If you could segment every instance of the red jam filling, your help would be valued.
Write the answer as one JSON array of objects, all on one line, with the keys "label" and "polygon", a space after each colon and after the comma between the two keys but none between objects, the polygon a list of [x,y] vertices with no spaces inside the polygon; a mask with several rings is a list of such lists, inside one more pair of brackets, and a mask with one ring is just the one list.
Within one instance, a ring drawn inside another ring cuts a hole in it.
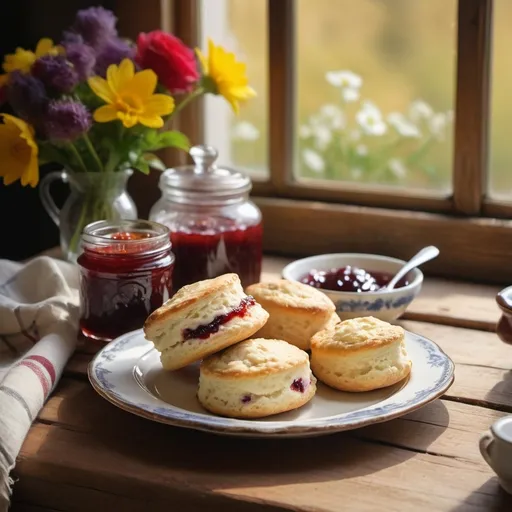
[{"label": "red jam filling", "polygon": [[290,387],[290,389],[297,392],[304,393],[306,388],[306,386],[303,379],[302,378],[298,378],[293,381]]},{"label": "red jam filling", "polygon": [[[323,271],[313,270],[302,278],[301,282],[317,288],[337,291],[354,292],[358,293],[363,292],[370,292],[377,291],[387,285],[394,276],[394,274],[376,271],[367,271],[357,267],[348,266],[340,268]],[[395,288],[403,287],[409,284],[407,276],[398,282]]]},{"label": "red jam filling", "polygon": [[222,230],[197,223],[186,231],[182,230],[171,232],[171,240],[174,253],[176,257],[174,281],[176,291],[183,286],[202,280],[217,277],[226,273],[235,273],[239,275],[242,285],[246,287],[260,281],[262,258],[262,228],[261,224],[240,229],[233,221],[223,220]]},{"label": "red jam filling", "polygon": [[213,334],[218,332],[221,326],[236,317],[244,317],[249,307],[255,304],[254,297],[248,296],[241,300],[241,304],[226,314],[218,315],[210,324],[202,325],[194,329],[185,329],[182,334],[184,340],[193,339],[206,339]]},{"label": "red jam filling", "polygon": [[[147,316],[163,304],[172,294],[172,276],[173,268],[172,259],[169,249],[148,251],[149,248],[154,249],[154,245],[124,244],[115,243],[111,245],[93,249],[85,248],[83,253],[78,257],[78,263],[81,267],[81,281],[80,290],[82,310],[80,325],[82,333],[87,337],[104,341],[109,341],[127,332],[142,327]],[[138,240],[152,237],[144,233],[117,233],[111,237],[115,240]]]}]

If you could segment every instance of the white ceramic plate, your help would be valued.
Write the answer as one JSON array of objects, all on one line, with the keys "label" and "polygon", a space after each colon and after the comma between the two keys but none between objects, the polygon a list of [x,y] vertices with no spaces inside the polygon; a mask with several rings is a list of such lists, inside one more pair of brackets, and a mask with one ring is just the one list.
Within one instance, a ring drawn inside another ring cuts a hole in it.
[{"label": "white ceramic plate", "polygon": [[171,425],[223,434],[256,437],[278,436],[283,437],[305,437],[352,429],[394,418],[415,410],[443,394],[453,382],[454,365],[445,353],[433,342],[421,336],[406,331],[406,347],[413,364],[410,377],[399,384],[384,389],[362,393],[349,393],[337,391],[319,383],[316,395],[311,401],[300,409],[259,420],[238,420],[217,416],[203,409],[196,397],[199,368],[197,364],[175,372],[164,371],[161,366],[158,353],[144,337],[141,329],[121,336],[104,347],[91,362],[88,369],[89,380],[100,395],[120,408],[146,418]]}]

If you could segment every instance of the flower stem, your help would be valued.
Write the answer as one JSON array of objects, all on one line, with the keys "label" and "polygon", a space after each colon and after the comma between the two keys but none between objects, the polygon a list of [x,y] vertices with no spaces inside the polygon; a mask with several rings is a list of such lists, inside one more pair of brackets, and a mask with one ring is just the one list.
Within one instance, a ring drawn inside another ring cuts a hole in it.
[{"label": "flower stem", "polygon": [[72,152],[78,163],[82,168],[84,172],[88,172],[84,162],[79,153],[77,149],[74,145],[73,143],[69,142],[67,145]]},{"label": "flower stem", "polygon": [[68,251],[77,256],[78,256],[78,245],[83,229],[85,226],[85,222],[87,215],[87,205],[88,207],[87,201],[84,201],[81,210],[80,216],[75,228],[74,232],[69,244]]},{"label": "flower stem", "polygon": [[103,166],[96,151],[93,146],[86,132],[83,136],[83,137],[90,152],[97,165],[100,172],[103,172]]},{"label": "flower stem", "polygon": [[205,91],[203,87],[199,87],[196,89],[186,97],[179,103],[171,114],[171,117],[175,116],[178,113],[187,105],[196,98],[202,95]]}]

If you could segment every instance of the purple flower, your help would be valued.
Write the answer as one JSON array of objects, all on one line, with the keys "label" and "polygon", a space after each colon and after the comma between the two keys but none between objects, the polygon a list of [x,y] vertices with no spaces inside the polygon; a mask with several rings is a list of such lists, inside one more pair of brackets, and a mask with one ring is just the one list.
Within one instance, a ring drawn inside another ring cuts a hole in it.
[{"label": "purple flower", "polygon": [[35,125],[37,125],[45,113],[49,100],[47,96],[45,88],[42,82],[32,75],[22,73],[19,71],[15,71],[10,74],[9,81],[6,90],[6,96],[9,103],[17,116]]},{"label": "purple flower", "polygon": [[43,82],[45,86],[58,93],[67,93],[71,92],[78,82],[78,75],[73,66],[65,57],[61,55],[55,56],[44,56],[36,60],[32,69],[32,74]]},{"label": "purple flower", "polygon": [[117,19],[112,12],[101,7],[92,7],[90,8],[78,11],[75,21],[72,27],[73,32],[82,36],[84,42],[96,49],[101,48],[105,42],[117,35],[116,25]]},{"label": "purple flower", "polygon": [[62,45],[66,47],[71,44],[85,44],[84,42],[84,38],[79,34],[70,30],[68,31],[64,31],[63,36],[61,43]]},{"label": "purple flower", "polygon": [[55,100],[50,102],[44,124],[44,131],[49,140],[73,141],[88,131],[91,126],[92,122],[90,113],[82,103],[70,100]]},{"label": "purple flower", "polygon": [[96,55],[96,64],[94,70],[97,75],[104,76],[106,75],[107,68],[112,64],[118,64],[125,58],[134,59],[135,55],[135,48],[134,48],[124,41],[118,38],[113,38],[106,42],[102,50]]},{"label": "purple flower", "polygon": [[80,81],[86,80],[89,76],[93,75],[93,71],[96,60],[95,52],[92,47],[80,42],[73,43],[65,43],[66,55],[67,60],[72,63]]}]

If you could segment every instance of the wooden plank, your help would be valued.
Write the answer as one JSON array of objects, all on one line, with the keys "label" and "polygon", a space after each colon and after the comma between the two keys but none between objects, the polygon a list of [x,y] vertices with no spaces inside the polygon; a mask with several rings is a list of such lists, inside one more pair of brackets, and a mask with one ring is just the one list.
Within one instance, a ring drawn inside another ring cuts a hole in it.
[{"label": "wooden plank", "polygon": [[503,218],[508,219],[512,218],[512,203],[509,197],[503,197],[503,199],[499,198],[485,198],[483,206],[483,214],[489,217]]},{"label": "wooden plank", "polygon": [[512,347],[504,343],[493,333],[481,331],[421,322],[404,320],[399,322],[405,329],[422,335],[434,341],[453,359],[456,364],[463,364],[476,367],[488,367],[507,370],[512,368]]},{"label": "wooden plank", "polygon": [[255,183],[253,194],[259,197],[284,197],[311,200],[319,200],[328,202],[376,207],[445,213],[454,212],[453,200],[451,196],[427,190],[387,187],[376,184],[360,184],[343,181],[299,179],[295,176],[279,189],[279,193]]},{"label": "wooden plank", "polygon": [[412,413],[392,421],[367,427],[354,431],[354,435],[359,438],[376,441],[420,452],[467,460],[478,465],[485,464],[478,448],[478,440],[481,434],[488,429],[493,422],[502,417],[503,413],[480,407],[438,400]]},{"label": "wooden plank", "polygon": [[495,297],[501,287],[431,278],[426,277],[420,295],[416,298],[407,310],[403,318],[430,322],[474,329],[478,329],[495,332],[497,322],[500,316],[500,311],[496,304]]},{"label": "wooden plank", "polygon": [[[483,330],[494,331],[501,312],[495,303],[495,297],[501,287],[434,278],[426,276],[420,294],[409,307],[404,318]],[[267,281],[279,279],[284,267],[294,259],[275,256],[264,256],[262,280]]]},{"label": "wooden plank", "polygon": [[295,57],[295,27],[294,0],[284,0],[276,1],[268,0],[268,56],[270,73],[269,74],[269,96],[268,117],[273,121],[269,123],[269,137],[270,181],[273,187],[273,192],[279,192],[293,179],[294,141],[294,135],[292,127],[294,126],[295,96],[296,84],[294,78],[293,65]]},{"label": "wooden plank", "polygon": [[[346,434],[303,440],[257,440],[216,437],[201,433],[171,428],[125,414],[122,423],[112,423],[113,416],[109,413],[109,421],[97,424],[94,435],[65,429],[59,426],[38,424],[33,427],[24,444],[16,471],[17,476],[26,483],[17,499],[26,499],[27,494],[44,506],[43,497],[32,484],[33,480],[44,481],[46,493],[59,492],[61,484],[83,488],[82,499],[96,510],[108,510],[92,495],[83,494],[89,489],[140,500],[145,498],[156,503],[172,503],[176,497],[183,502],[200,494],[210,501],[216,497],[229,497],[238,500],[239,510],[246,510],[245,503],[259,504],[261,510],[268,510],[268,506],[297,510],[336,511],[348,499],[353,506],[349,510],[362,511],[378,509],[399,511],[405,502],[413,510],[450,510],[465,504],[470,509],[486,511],[503,503],[512,505],[512,497],[504,501],[492,472],[483,462],[464,460],[408,450],[358,439]],[[67,404],[77,412],[81,403]],[[476,442],[467,448],[476,451]]]},{"label": "wooden plank", "polygon": [[381,254],[407,259],[425,245],[436,245],[442,251],[439,257],[425,265],[424,269],[431,275],[505,285],[512,280],[512,267],[509,263],[512,240],[512,221],[452,217],[428,213],[410,212],[280,199],[255,198],[262,211],[265,225],[264,234],[264,248],[267,253],[293,256],[341,252],[357,252]]},{"label": "wooden plank", "polygon": [[512,350],[493,333],[412,321],[401,321],[404,328],[425,336],[435,341],[452,359],[456,363],[455,374],[455,382],[442,398],[490,407],[512,413]]},{"label": "wooden plank", "polygon": [[[202,44],[201,30],[201,3],[197,0],[173,0],[173,33],[192,49]],[[189,137],[192,144],[202,144],[204,140],[204,104],[203,99],[197,99],[191,103],[180,113],[177,128],[181,130]],[[175,159],[179,157],[181,165],[187,162],[186,154],[182,152],[175,155]]]},{"label": "wooden plank", "polygon": [[454,152],[454,173],[453,177],[454,201],[456,210],[467,215],[474,215],[480,213],[483,197],[486,191],[486,180],[488,157],[489,90],[491,60],[492,26],[492,0],[459,0],[458,5],[457,81]]}]

